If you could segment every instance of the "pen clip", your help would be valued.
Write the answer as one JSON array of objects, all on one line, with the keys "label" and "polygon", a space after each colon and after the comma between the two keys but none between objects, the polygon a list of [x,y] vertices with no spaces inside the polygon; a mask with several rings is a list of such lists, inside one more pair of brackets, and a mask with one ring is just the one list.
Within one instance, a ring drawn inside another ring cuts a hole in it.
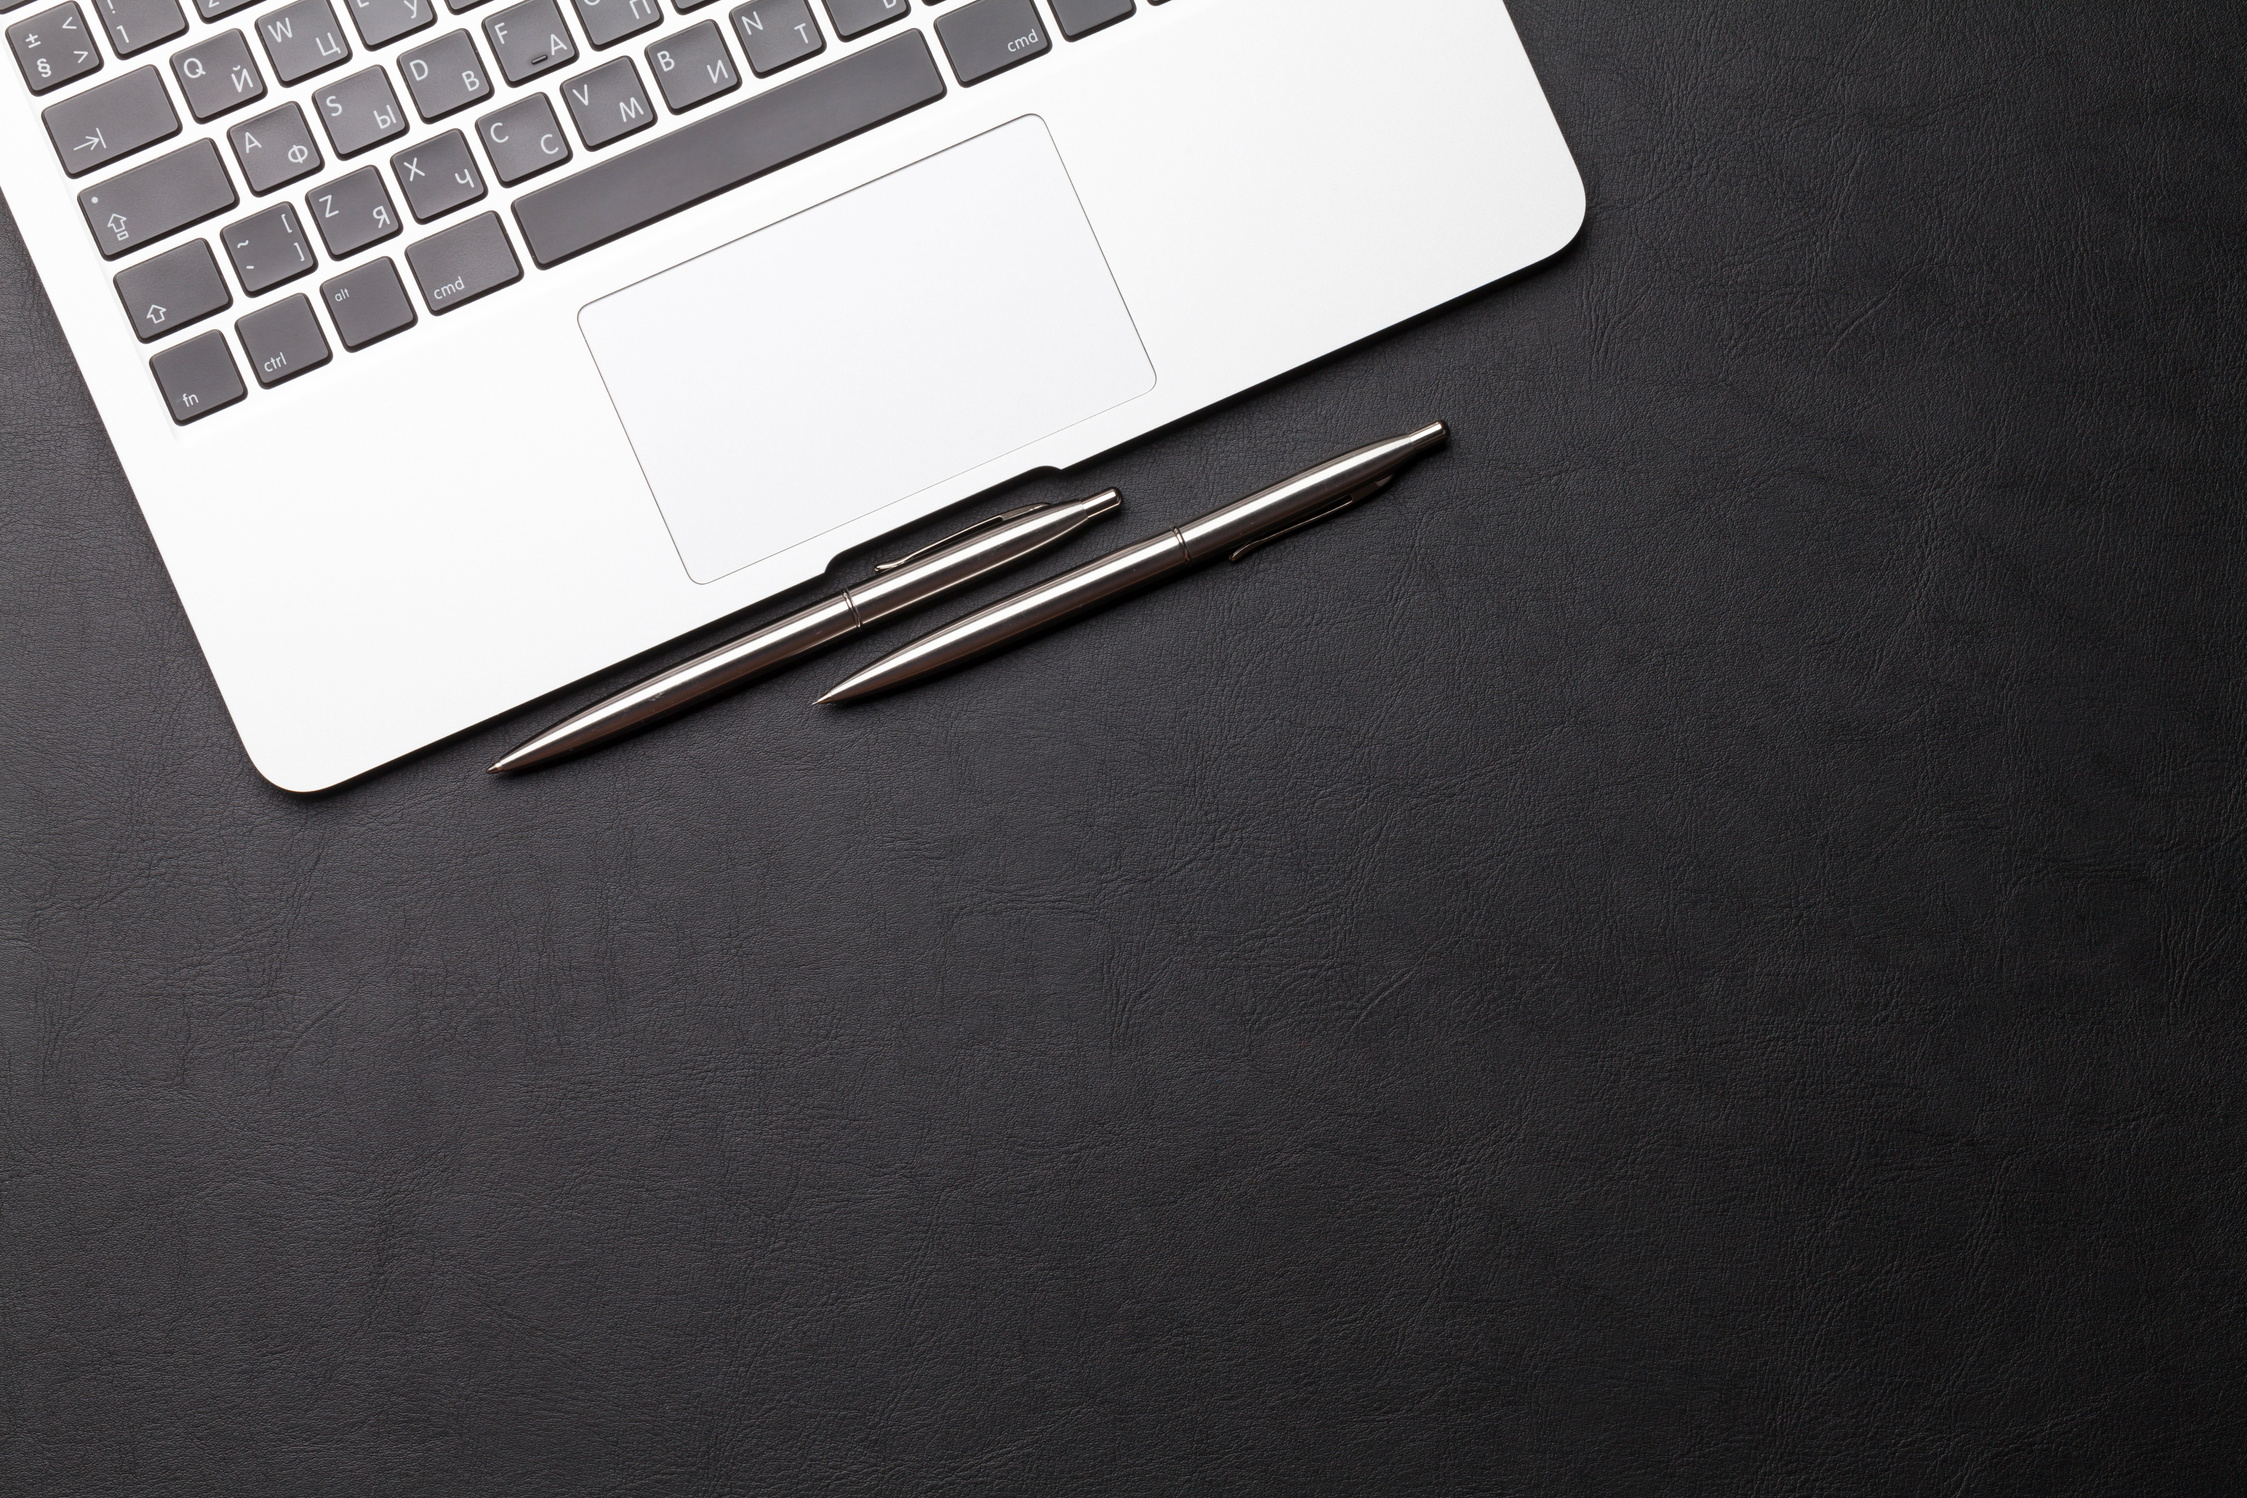
[{"label": "pen clip", "polygon": [[909,555],[890,562],[877,564],[873,570],[879,575],[895,571],[927,558],[973,536],[1047,508],[1044,502],[1020,507],[976,522],[950,536],[929,545]]},{"label": "pen clip", "polygon": [[1377,494],[1394,482],[1395,475],[1389,473],[1351,492],[1329,507],[1295,524],[1242,545],[1229,555],[1229,562],[1238,563],[1259,549],[1287,536],[1320,523]]}]

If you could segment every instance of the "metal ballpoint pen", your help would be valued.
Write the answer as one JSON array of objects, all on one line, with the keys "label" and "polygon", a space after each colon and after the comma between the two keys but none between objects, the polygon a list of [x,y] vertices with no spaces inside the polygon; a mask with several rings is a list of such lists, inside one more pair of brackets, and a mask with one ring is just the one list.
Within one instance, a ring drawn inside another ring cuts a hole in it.
[{"label": "metal ballpoint pen", "polygon": [[836,686],[817,701],[836,705],[894,690],[1026,640],[1224,555],[1236,562],[1270,542],[1326,519],[1380,492],[1407,462],[1448,440],[1449,427],[1438,421],[1414,432],[1353,451],[1217,511],[1168,530],[1066,574],[1038,584],[913,642]]},{"label": "metal ballpoint pen", "polygon": [[1121,507],[1119,491],[1111,489],[1075,503],[1030,505],[989,518],[900,560],[880,565],[875,578],[640,683],[558,723],[515,749],[488,769],[495,774],[529,770],[694,708],[720,693],[746,685],[902,613],[933,603],[994,573],[1026,561]]}]

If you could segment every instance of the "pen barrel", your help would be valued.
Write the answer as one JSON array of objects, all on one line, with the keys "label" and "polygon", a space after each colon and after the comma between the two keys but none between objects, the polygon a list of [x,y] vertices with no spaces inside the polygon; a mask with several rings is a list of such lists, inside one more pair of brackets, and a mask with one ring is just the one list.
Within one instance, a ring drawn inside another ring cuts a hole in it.
[{"label": "pen barrel", "polygon": [[1315,518],[1397,468],[1407,460],[1447,440],[1448,428],[1440,421],[1406,435],[1364,447],[1178,527],[1188,553],[1197,562],[1210,561],[1248,545],[1271,538]]},{"label": "pen barrel", "polygon": [[1050,548],[1091,523],[1112,513],[1121,506],[1121,496],[1112,488],[1080,502],[1056,506],[963,542],[908,568],[848,590],[847,596],[862,625],[869,628],[884,620],[935,601]]}]

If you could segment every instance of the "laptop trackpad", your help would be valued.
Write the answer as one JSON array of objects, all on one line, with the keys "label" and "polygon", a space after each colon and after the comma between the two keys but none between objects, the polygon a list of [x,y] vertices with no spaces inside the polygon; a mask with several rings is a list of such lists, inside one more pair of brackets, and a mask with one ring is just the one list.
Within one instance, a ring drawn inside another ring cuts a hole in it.
[{"label": "laptop trackpad", "polygon": [[1156,377],[1043,121],[1019,120],[585,306],[580,323],[691,578],[706,583],[823,534],[1148,392]]}]

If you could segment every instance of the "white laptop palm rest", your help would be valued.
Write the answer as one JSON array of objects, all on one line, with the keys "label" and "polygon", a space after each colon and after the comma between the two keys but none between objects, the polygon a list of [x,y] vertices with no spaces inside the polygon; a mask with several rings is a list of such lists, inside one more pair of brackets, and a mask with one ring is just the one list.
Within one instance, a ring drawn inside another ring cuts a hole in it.
[{"label": "white laptop palm rest", "polygon": [[11,62],[0,66],[0,187],[30,249],[250,756],[267,779],[296,791],[333,785],[815,578],[840,554],[1031,470],[1071,465],[1550,256],[1575,236],[1582,184],[1499,0],[687,0],[0,0]]}]

